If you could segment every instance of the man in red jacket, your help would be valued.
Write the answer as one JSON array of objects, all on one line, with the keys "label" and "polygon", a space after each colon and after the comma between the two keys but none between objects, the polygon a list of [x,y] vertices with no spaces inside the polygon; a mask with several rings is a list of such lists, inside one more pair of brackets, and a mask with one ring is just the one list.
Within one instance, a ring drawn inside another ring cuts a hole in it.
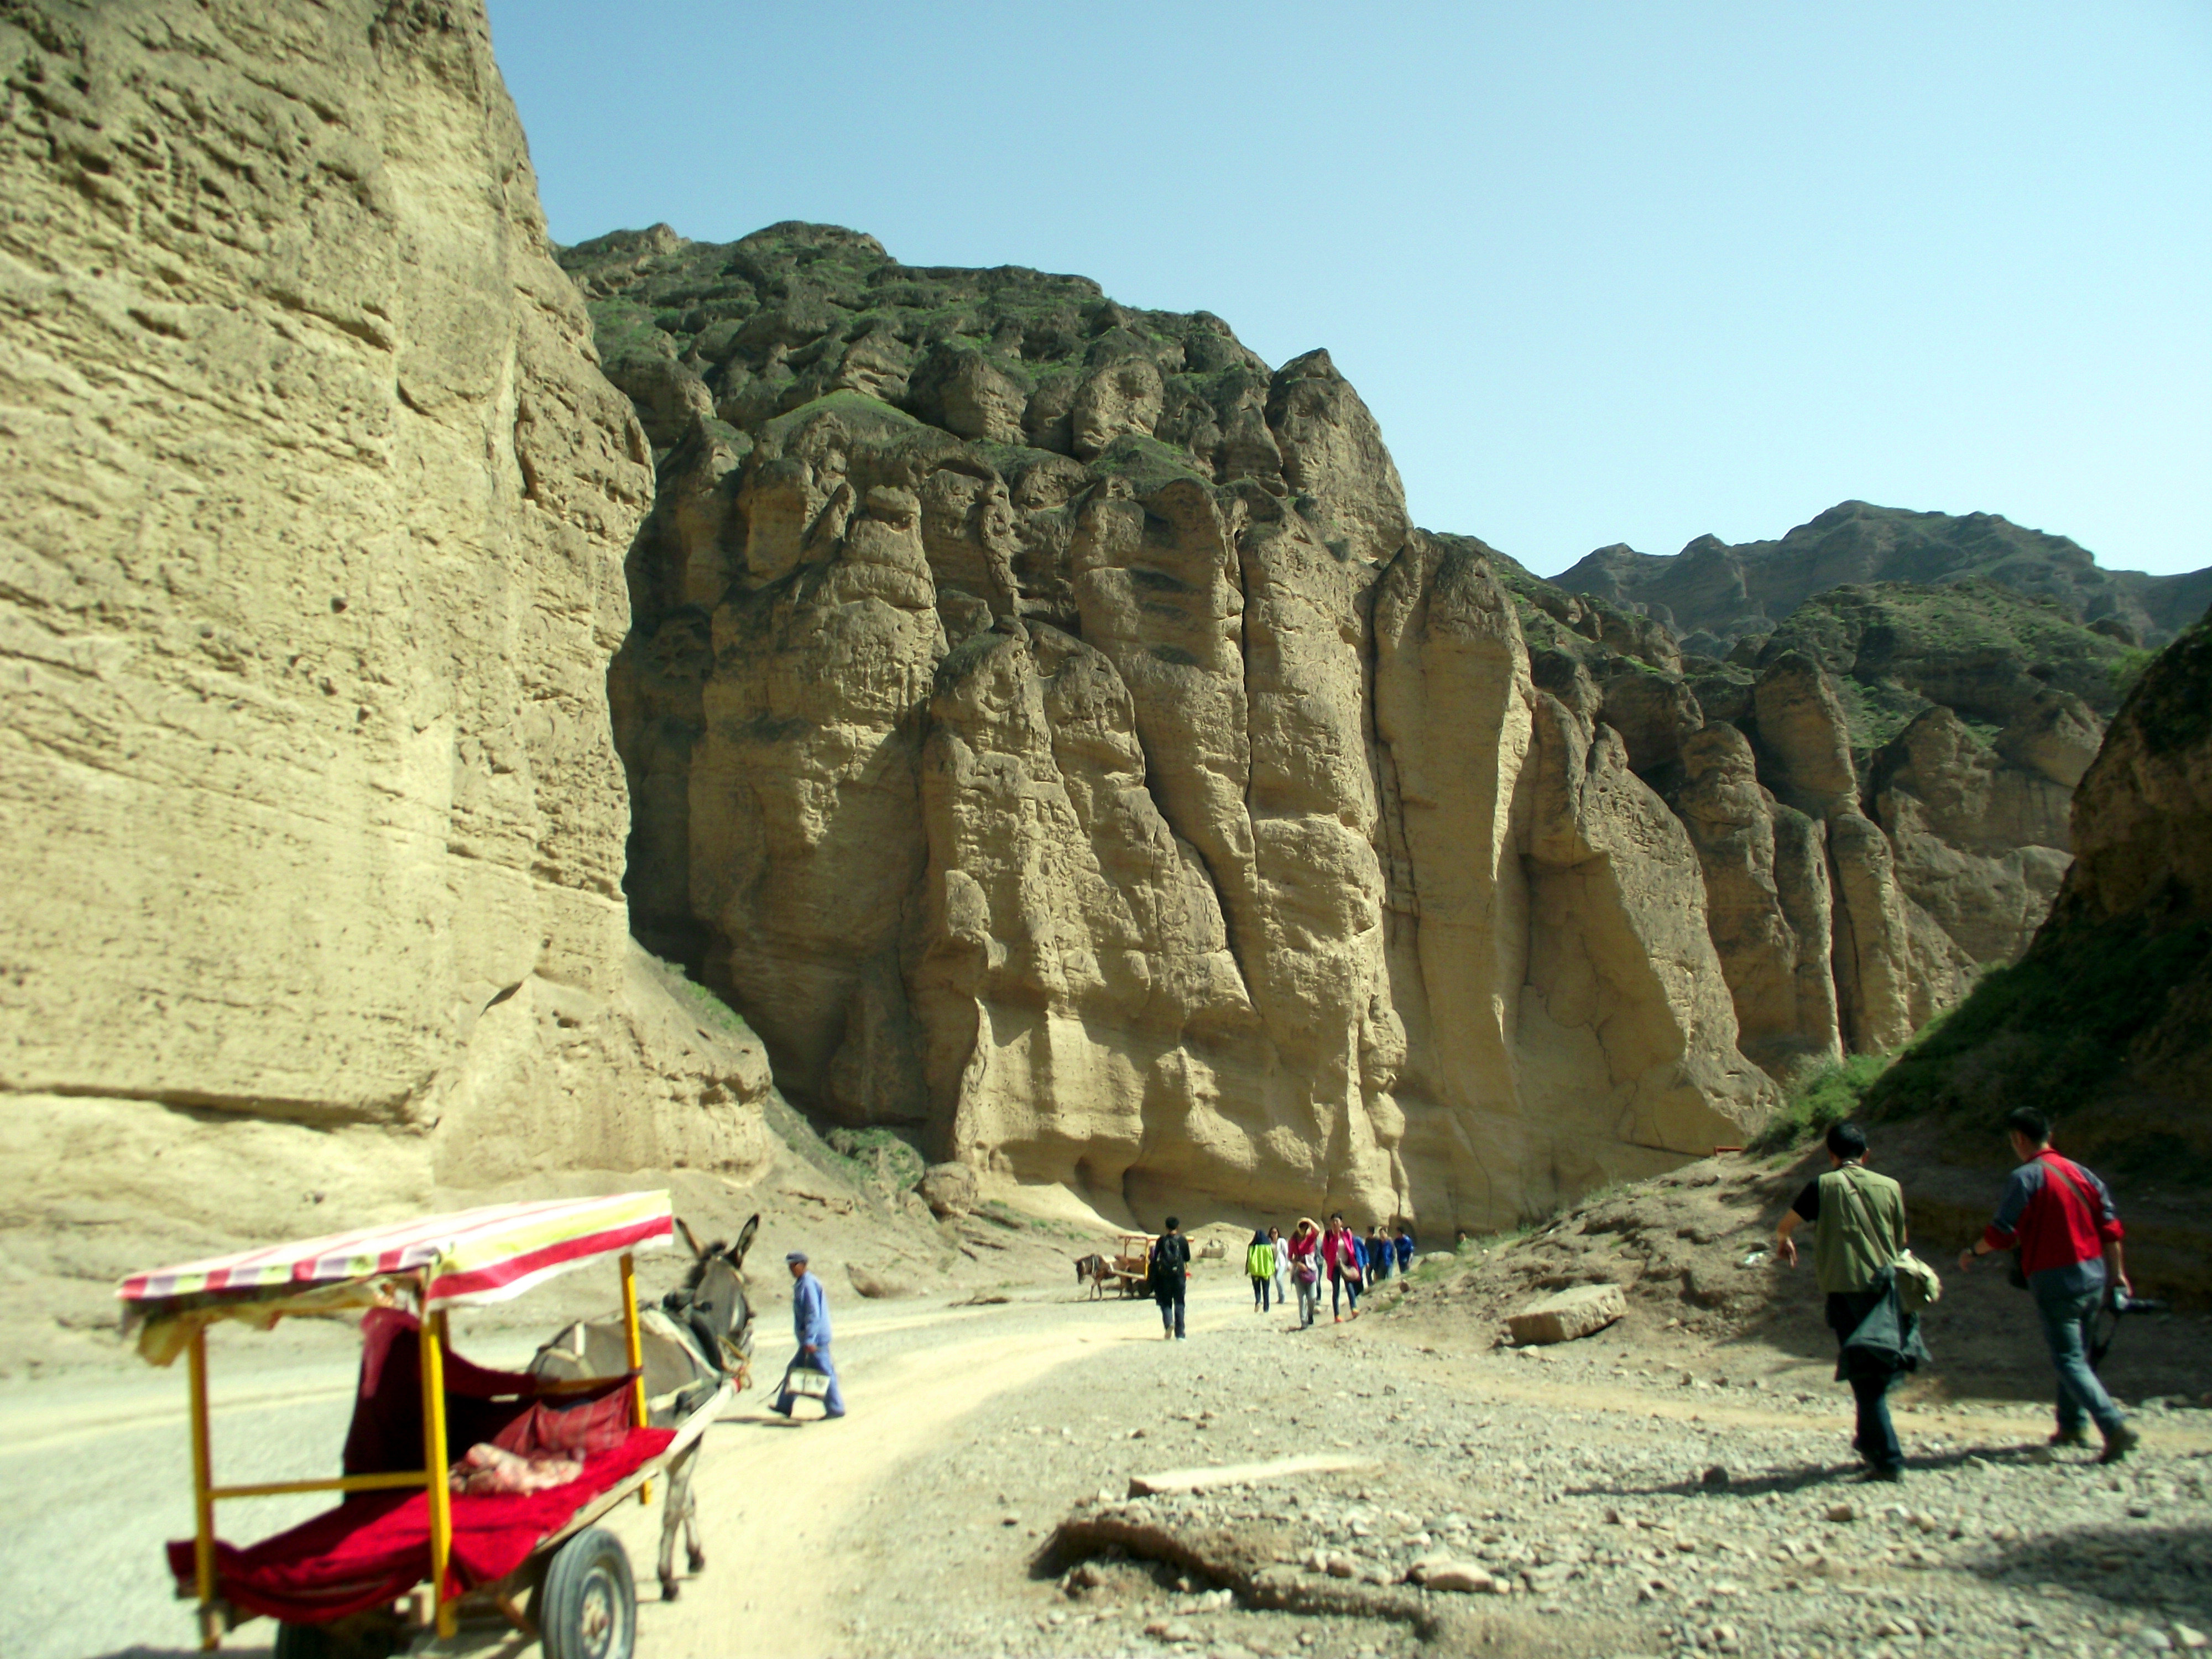
[{"label": "man in red jacket", "polygon": [[2018,1246],[2021,1267],[2033,1294],[2057,1374],[2057,1428],[2052,1445],[2087,1445],[2085,1415],[2096,1422],[2104,1439],[2101,1463],[2118,1463],[2140,1442],[2139,1432],[2128,1425],[2098,1379],[2087,1358],[2092,1325],[2109,1289],[2124,1299],[2132,1295],[2123,1260],[2123,1231],[2110,1192],[2100,1177],[2051,1149],[2051,1121],[2039,1111],[2021,1108],[2004,1120],[2009,1142],[2021,1164],[2009,1178],[1994,1219],[1981,1239],[1960,1256],[1962,1272],[1979,1255]]}]

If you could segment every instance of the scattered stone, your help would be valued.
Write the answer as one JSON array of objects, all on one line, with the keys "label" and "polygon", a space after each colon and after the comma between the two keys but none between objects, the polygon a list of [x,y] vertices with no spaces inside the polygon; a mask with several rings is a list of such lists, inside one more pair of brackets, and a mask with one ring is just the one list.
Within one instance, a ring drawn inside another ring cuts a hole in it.
[{"label": "scattered stone", "polygon": [[1548,1345],[1579,1339],[1601,1329],[1623,1316],[1626,1310],[1625,1293],[1617,1284],[1578,1285],[1540,1299],[1508,1317],[1507,1324],[1515,1342],[1523,1345]]},{"label": "scattered stone", "polygon": [[915,1288],[906,1281],[875,1273],[857,1264],[848,1263],[846,1269],[848,1279],[857,1294],[866,1299],[891,1299],[912,1295]]},{"label": "scattered stone", "polygon": [[1723,1465],[1714,1465],[1705,1470],[1701,1479],[1701,1486],[1707,1491],[1724,1490],[1729,1486],[1731,1480],[1729,1471]]},{"label": "scattered stone", "polygon": [[1504,1586],[1486,1569],[1477,1564],[1462,1561],[1451,1561],[1430,1568],[1420,1581],[1430,1589],[1440,1591],[1480,1594],[1504,1594]]},{"label": "scattered stone", "polygon": [[1155,1474],[1133,1475],[1130,1478],[1127,1496],[1131,1498],[1200,1492],[1224,1486],[1259,1484],[1296,1475],[1336,1473],[1375,1467],[1373,1457],[1331,1454],[1309,1454],[1259,1462],[1169,1471]]},{"label": "scattered stone", "polygon": [[1856,1512],[1853,1505],[1847,1502],[1838,1502],[1827,1505],[1824,1515],[1827,1521],[1833,1523],[1849,1523],[1856,1519]]}]

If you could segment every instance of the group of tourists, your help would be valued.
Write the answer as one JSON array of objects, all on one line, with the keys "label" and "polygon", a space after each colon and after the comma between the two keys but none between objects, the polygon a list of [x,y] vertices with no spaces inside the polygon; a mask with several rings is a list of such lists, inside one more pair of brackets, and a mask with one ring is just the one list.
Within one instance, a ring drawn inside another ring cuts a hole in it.
[{"label": "group of tourists", "polygon": [[[1795,1234],[1802,1223],[1814,1225],[1814,1263],[1828,1323],[1840,1344],[1837,1379],[1850,1383],[1856,1401],[1856,1430],[1852,1443],[1874,1481],[1899,1480],[1905,1462],[1887,1402],[1887,1393],[1929,1357],[1920,1335],[1918,1310],[1940,1292],[1931,1270],[1911,1255],[1903,1191],[1896,1181],[1867,1170],[1868,1139],[1861,1127],[1846,1121],[1831,1127],[1826,1143],[1830,1170],[1804,1187],[1777,1227],[1776,1254],[1786,1266],[1797,1262]],[[2100,1431],[2103,1462],[2118,1463],[2140,1441],[2094,1373],[2094,1326],[2103,1307],[2127,1307],[2133,1291],[2124,1270],[2122,1228],[2111,1193],[2098,1176],[2053,1151],[2050,1119],[2024,1108],[2008,1114],[2003,1128],[2017,1160],[1989,1228],[1958,1260],[1961,1272],[1990,1252],[2016,1252],[2010,1281],[2032,1293],[2057,1374],[2056,1446],[2087,1446],[2089,1421]]]},{"label": "group of tourists", "polygon": [[[1310,1218],[1298,1219],[1287,1240],[1277,1226],[1255,1231],[1246,1253],[1246,1272],[1252,1285],[1255,1311],[1265,1314],[1272,1305],[1287,1307],[1295,1291],[1298,1329],[1311,1327],[1319,1306],[1322,1282],[1326,1279],[1334,1322],[1357,1316],[1359,1294],[1410,1268],[1417,1246],[1411,1227],[1401,1220],[1387,1233],[1378,1223],[1362,1237],[1337,1212],[1324,1229]],[[1170,1216],[1149,1257],[1150,1288],[1161,1313],[1165,1340],[1181,1340],[1185,1334],[1185,1309],[1190,1248],[1177,1218]]]}]

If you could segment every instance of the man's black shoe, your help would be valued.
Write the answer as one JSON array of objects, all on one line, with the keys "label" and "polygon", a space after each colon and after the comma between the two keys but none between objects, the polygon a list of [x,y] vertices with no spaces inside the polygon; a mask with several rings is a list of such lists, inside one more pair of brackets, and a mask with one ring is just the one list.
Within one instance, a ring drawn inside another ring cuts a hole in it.
[{"label": "man's black shoe", "polygon": [[2056,1431],[2049,1438],[2048,1443],[2054,1448],[2087,1448],[2090,1443],[2086,1430],[2077,1428]]},{"label": "man's black shoe", "polygon": [[1904,1469],[1902,1465],[1884,1467],[1878,1466],[1869,1469],[1862,1478],[1866,1483],[1900,1484],[1904,1476]]},{"label": "man's black shoe", "polygon": [[2118,1464],[2141,1443],[2140,1431],[2124,1423],[2106,1437],[2103,1451],[2099,1460],[2100,1464]]}]

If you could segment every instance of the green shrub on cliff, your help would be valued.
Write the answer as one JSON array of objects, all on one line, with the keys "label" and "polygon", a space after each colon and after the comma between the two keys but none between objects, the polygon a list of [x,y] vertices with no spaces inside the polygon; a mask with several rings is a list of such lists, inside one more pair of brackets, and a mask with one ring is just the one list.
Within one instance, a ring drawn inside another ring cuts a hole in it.
[{"label": "green shrub on cliff", "polygon": [[1823,1066],[1801,1077],[1790,1090],[1783,1106],[1753,1140],[1750,1150],[1760,1153],[1785,1151],[1825,1133],[1831,1125],[1861,1115],[1867,1092],[1889,1066],[1890,1056],[1876,1053],[1849,1055],[1841,1061]]}]

